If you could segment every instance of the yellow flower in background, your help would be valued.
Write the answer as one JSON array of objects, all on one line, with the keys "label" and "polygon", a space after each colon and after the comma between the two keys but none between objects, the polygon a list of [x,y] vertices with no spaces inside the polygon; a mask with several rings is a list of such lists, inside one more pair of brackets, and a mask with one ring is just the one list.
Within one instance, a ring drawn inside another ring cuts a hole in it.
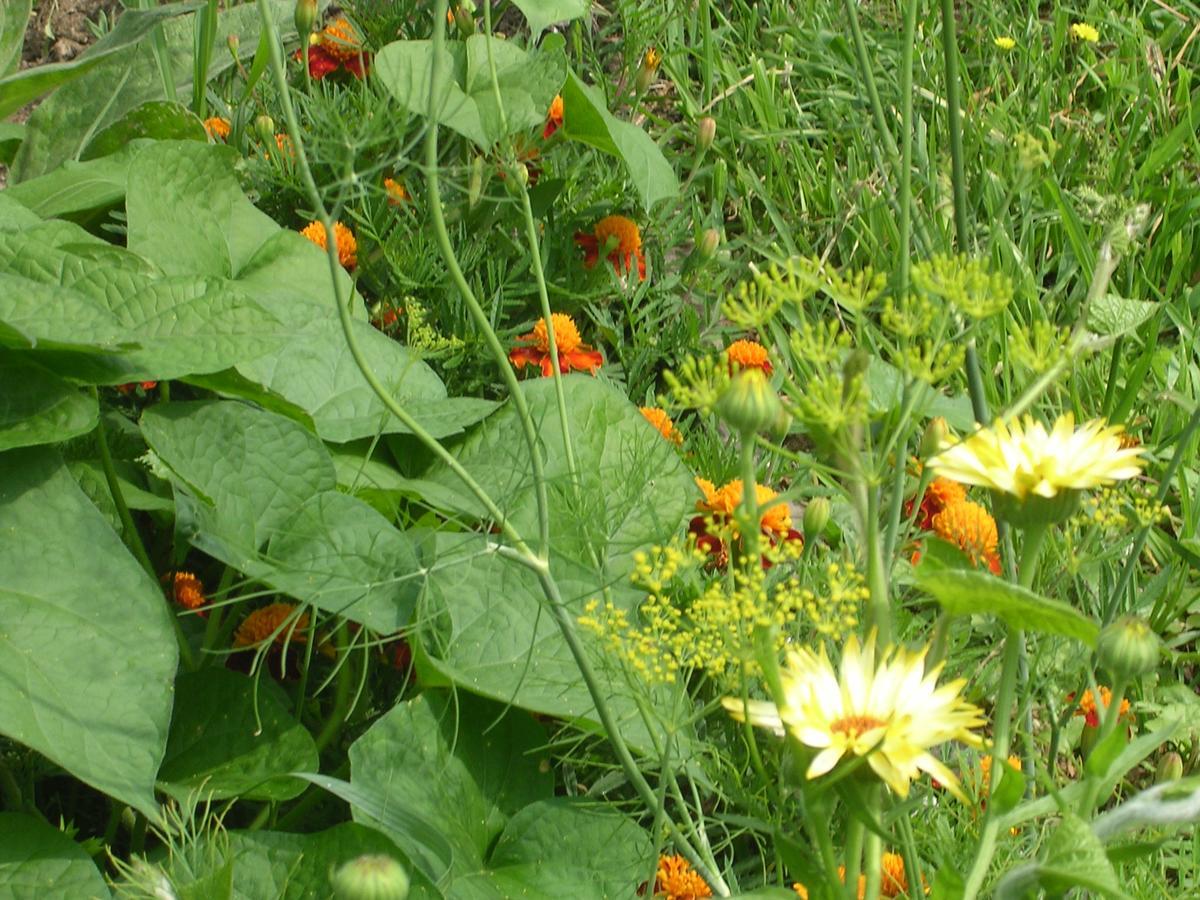
[{"label": "yellow flower in background", "polygon": [[1092,26],[1085,23],[1075,23],[1070,26],[1070,34],[1074,39],[1083,41],[1087,43],[1097,43],[1099,39],[1099,33],[1097,29]]},{"label": "yellow flower in background", "polygon": [[1122,425],[1111,426],[1098,419],[1090,421],[1076,429],[1073,414],[1060,416],[1050,431],[1030,416],[1006,423],[1000,420],[962,440],[947,438],[942,441],[940,452],[927,463],[941,475],[961,483],[980,486],[1023,500],[1030,496],[1053,498],[1061,492],[1091,488],[1134,477],[1141,473],[1143,447],[1122,447]]},{"label": "yellow flower in background", "polygon": [[807,648],[791,651],[780,673],[786,704],[782,709],[769,702],[723,698],[723,705],[737,719],[781,733],[786,729],[797,741],[818,750],[806,773],[811,780],[829,772],[846,756],[864,757],[874,773],[898,795],[906,798],[912,781],[924,770],[965,801],[958,779],[929,749],[952,739],[980,748],[983,738],[971,730],[985,723],[980,709],[959,697],[966,680],[960,679],[938,686],[941,665],[925,669],[927,648],[914,652],[901,647],[890,647],[876,664],[874,633],[863,646],[853,635],[844,647],[839,671],[834,669],[823,645],[819,657]]},{"label": "yellow flower in background", "polygon": [[231,124],[229,120],[219,116],[213,116],[204,120],[203,125],[210,139],[224,141],[226,140],[231,132]]},{"label": "yellow flower in background", "polygon": [[1016,42],[1012,37],[1006,36],[998,36],[993,39],[993,44],[998,48],[1004,51],[1010,51],[1016,46]]}]

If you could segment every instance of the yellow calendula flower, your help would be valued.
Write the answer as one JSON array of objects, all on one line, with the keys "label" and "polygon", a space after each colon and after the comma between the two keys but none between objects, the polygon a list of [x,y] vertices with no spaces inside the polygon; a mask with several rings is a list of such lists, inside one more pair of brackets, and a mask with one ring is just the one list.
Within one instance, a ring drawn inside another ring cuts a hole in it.
[{"label": "yellow calendula flower", "polygon": [[1004,51],[1012,50],[1016,45],[1015,41],[1012,37],[1006,36],[998,36],[993,39],[993,45]]},{"label": "yellow calendula flower", "polygon": [[928,465],[942,475],[960,483],[981,486],[1022,501],[1029,497],[1054,498],[1060,493],[1091,488],[1138,476],[1142,468],[1141,447],[1122,447],[1122,425],[1111,426],[1098,419],[1089,421],[1076,429],[1073,414],[1060,416],[1051,430],[1029,416],[1005,423],[999,420],[991,427],[982,429],[963,440],[948,437],[942,441],[940,452],[928,461]]},{"label": "yellow calendula flower", "polygon": [[929,749],[952,739],[980,748],[983,738],[972,730],[985,723],[980,709],[960,698],[966,680],[960,679],[938,686],[941,665],[926,669],[927,648],[915,652],[894,646],[876,663],[874,633],[863,646],[853,635],[843,649],[840,671],[833,668],[823,645],[819,656],[807,648],[790,651],[780,675],[787,704],[781,708],[770,702],[724,698],[723,705],[737,719],[781,733],[785,730],[802,743],[819,751],[807,769],[807,778],[817,778],[831,771],[845,756],[865,757],[870,768],[898,795],[906,798],[912,781],[924,770],[965,801],[958,779]]},{"label": "yellow calendula flower", "polygon": [[1097,43],[1099,40],[1099,33],[1097,29],[1092,26],[1085,23],[1075,23],[1070,26],[1070,33],[1073,38],[1088,43]]}]

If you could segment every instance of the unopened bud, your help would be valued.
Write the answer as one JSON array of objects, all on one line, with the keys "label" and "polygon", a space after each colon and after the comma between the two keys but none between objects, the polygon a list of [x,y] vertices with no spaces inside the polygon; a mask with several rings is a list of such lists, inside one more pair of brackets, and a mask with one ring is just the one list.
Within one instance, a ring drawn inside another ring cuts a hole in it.
[{"label": "unopened bud", "polygon": [[1101,630],[1097,643],[1097,652],[1100,663],[1117,677],[1124,679],[1132,679],[1151,673],[1157,668],[1159,659],[1159,638],[1146,621],[1136,616],[1125,615],[1110,623]]},{"label": "unopened bud", "polygon": [[944,417],[934,417],[928,422],[922,435],[918,450],[918,458],[922,461],[928,460],[940,451],[942,442],[949,435],[949,427]]},{"label": "unopened bud", "polygon": [[240,44],[239,36],[235,33],[231,33],[227,39],[227,46],[231,55],[236,62],[239,56]]},{"label": "unopened bud", "polygon": [[712,196],[716,209],[720,210],[724,208],[726,197],[727,171],[727,165],[724,158],[718,158],[713,166],[712,177]]},{"label": "unopened bud", "polygon": [[332,876],[333,897],[337,900],[405,900],[409,893],[409,878],[403,867],[391,857],[380,855],[363,855],[342,865]]},{"label": "unopened bud", "polygon": [[1156,770],[1155,783],[1161,784],[1178,780],[1184,775],[1183,762],[1180,754],[1174,751],[1170,751],[1163,754],[1158,763]]},{"label": "unopened bud", "polygon": [[454,7],[454,20],[460,34],[464,39],[474,34],[476,29],[476,25],[474,15],[475,8],[473,3],[462,2]]},{"label": "unopened bud", "polygon": [[653,46],[646,50],[635,78],[635,93],[639,95],[644,94],[655,80],[658,68],[661,62],[661,56]]},{"label": "unopened bud", "polygon": [[826,497],[817,497],[810,500],[805,510],[803,521],[804,537],[809,544],[819,538],[824,531],[829,521],[831,513],[831,503]]},{"label": "unopened bud", "polygon": [[775,421],[781,409],[781,404],[776,392],[771,386],[765,374],[757,369],[746,369],[738,372],[716,403],[716,412],[730,426],[743,435],[752,435]]},{"label": "unopened bud", "polygon": [[483,166],[484,160],[481,155],[476,155],[472,162],[468,185],[468,196],[469,208],[474,208],[478,203],[481,198],[483,183]]},{"label": "unopened bud", "polygon": [[273,120],[270,116],[264,114],[256,117],[254,124],[254,130],[260,141],[270,146],[276,143],[275,136],[275,124]]},{"label": "unopened bud", "polygon": [[711,117],[704,117],[698,123],[697,128],[696,145],[699,150],[704,151],[711,147],[715,138],[717,126],[715,119]]},{"label": "unopened bud", "polygon": [[303,41],[313,30],[318,11],[318,5],[317,0],[297,0],[294,12],[294,21],[297,32]]},{"label": "unopened bud", "polygon": [[714,228],[708,228],[702,234],[700,240],[697,245],[697,252],[701,259],[706,260],[711,260],[715,256],[720,243],[720,233]]}]

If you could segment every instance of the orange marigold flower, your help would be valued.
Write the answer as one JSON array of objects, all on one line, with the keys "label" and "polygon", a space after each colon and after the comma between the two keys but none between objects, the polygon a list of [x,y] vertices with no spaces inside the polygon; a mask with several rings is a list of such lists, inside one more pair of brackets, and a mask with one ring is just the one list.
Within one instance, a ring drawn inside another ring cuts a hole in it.
[{"label": "orange marigold flower", "polygon": [[955,504],[966,501],[967,496],[965,487],[961,484],[940,476],[934,478],[927,488],[920,504],[917,525],[922,530],[933,530],[933,518],[944,509]]},{"label": "orange marigold flower", "polygon": [[301,613],[298,618],[293,619],[296,608],[293,604],[278,602],[254,611],[238,626],[234,636],[234,646],[238,648],[250,647],[258,645],[274,636],[275,643],[282,646],[286,642],[305,642],[309,620],[309,613]]},{"label": "orange marigold flower", "polygon": [[[706,479],[698,477],[694,480],[704,494],[704,499],[696,503],[697,511],[710,513],[716,519],[732,522],[733,513],[742,502],[743,494],[743,481],[736,479],[718,488]],[[776,492],[767,486],[756,484],[755,489],[757,503],[761,512],[760,524],[764,532],[770,532],[780,536],[787,536],[792,529],[792,521],[787,503],[776,503],[763,511],[766,506],[778,496]]]},{"label": "orange marigold flower", "polygon": [[712,892],[708,885],[682,856],[673,855],[660,857],[656,876],[653,897],[668,900],[694,900],[712,897]]},{"label": "orange marigold flower", "polygon": [[563,125],[564,117],[564,110],[563,99],[561,95],[556,95],[553,99],[549,108],[544,129],[542,135],[543,139],[547,139],[552,135]]},{"label": "orange marigold flower", "polygon": [[[987,784],[989,780],[992,763],[992,756],[989,754],[981,757],[979,762],[982,779],[983,784]],[[1020,758],[1014,755],[1009,755],[1006,761],[1009,767],[1015,771],[1021,771],[1021,763]]]},{"label": "orange marigold flower", "polygon": [[984,562],[993,574],[1000,574],[1000,560],[997,552],[998,534],[996,522],[982,505],[966,500],[949,504],[932,518],[932,528],[938,536],[958,546],[969,558],[974,566]]},{"label": "orange marigold flower", "polygon": [[361,51],[361,41],[355,28],[345,17],[338,17],[326,25],[320,34],[316,36],[321,47],[328,53],[343,62],[357,56]]},{"label": "orange marigold flower", "polygon": [[407,191],[403,184],[395,179],[389,177],[384,179],[383,184],[387,197],[387,202],[392,206],[399,206],[406,202],[410,199]]},{"label": "orange marigold flower", "polygon": [[[1091,690],[1086,688],[1074,713],[1075,717],[1084,717],[1086,725],[1095,728],[1101,725],[1101,710],[1098,708]],[[1104,710],[1110,706],[1112,699],[1111,690],[1105,686],[1098,686]],[[1119,718],[1124,719],[1131,718],[1129,701],[1123,698],[1119,710]],[[1066,696],[1068,701],[1074,700],[1074,692]]]},{"label": "orange marigold flower", "polygon": [[[908,897],[908,886],[903,857],[896,853],[886,852],[881,857],[881,898]],[[857,900],[864,900],[866,889],[866,875],[860,873],[857,888]],[[808,890],[803,884],[795,883],[792,886],[797,895],[805,900],[809,897]],[[839,866],[838,875],[844,884],[845,878],[845,866]]]},{"label": "orange marigold flower", "polygon": [[202,581],[191,572],[175,572],[172,581],[174,601],[180,606],[189,610],[195,610],[205,605],[207,601]]},{"label": "orange marigold flower", "polygon": [[[353,25],[342,16],[332,21],[320,32],[309,35],[308,62],[310,78],[319,80],[339,70],[348,71],[357,78],[363,78],[371,58],[363,49],[359,35]],[[302,48],[293,55],[297,59],[303,59],[304,55]]]},{"label": "orange marigold flower", "polygon": [[204,120],[203,125],[210,139],[225,141],[231,132],[231,124],[229,120],[219,116],[213,116]]},{"label": "orange marigold flower", "polygon": [[[353,232],[339,221],[332,224],[339,262],[348,270],[352,270],[356,264],[357,243]],[[305,237],[324,250],[327,249],[327,235],[321,222],[313,221],[300,232]]]},{"label": "orange marigold flower", "polygon": [[115,388],[123,395],[128,395],[134,392],[137,387],[141,387],[144,391],[148,391],[156,387],[158,383],[157,381],[140,381],[142,382],[118,384]]},{"label": "orange marigold flower", "polygon": [[725,356],[731,370],[750,369],[760,369],[764,374],[771,375],[773,368],[767,349],[757,342],[743,339],[739,339],[731,344],[725,351]]},{"label": "orange marigold flower", "polygon": [[[594,375],[604,361],[601,353],[584,344],[576,325],[570,315],[555,312],[551,317],[554,338],[561,372],[566,373],[574,369],[588,371]],[[550,333],[544,318],[537,322],[531,332],[518,338],[529,345],[514,348],[509,355],[509,360],[515,368],[532,365],[540,367],[544,376],[552,376],[553,368],[549,344]]]},{"label": "orange marigold flower", "polygon": [[646,272],[640,229],[631,219],[618,215],[610,215],[601,219],[595,226],[592,234],[581,232],[576,233],[574,240],[585,252],[584,268],[592,268],[598,260],[601,251],[607,251],[607,258],[618,275],[630,273],[636,260],[639,280],[645,280]]},{"label": "orange marigold flower", "polygon": [[650,424],[654,426],[664,438],[678,446],[682,443],[683,439],[667,412],[657,407],[640,407],[640,412]]}]

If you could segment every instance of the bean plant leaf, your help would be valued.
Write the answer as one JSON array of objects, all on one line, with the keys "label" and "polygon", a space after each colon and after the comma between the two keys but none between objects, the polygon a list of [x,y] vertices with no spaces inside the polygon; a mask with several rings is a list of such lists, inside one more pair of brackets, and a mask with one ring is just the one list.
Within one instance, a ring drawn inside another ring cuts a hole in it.
[{"label": "bean plant leaf", "polygon": [[82,847],[61,831],[39,818],[19,813],[0,812],[0,894],[11,900],[43,900],[48,897],[109,898],[110,894],[99,869]]},{"label": "bean plant leaf", "polygon": [[997,886],[995,895],[998,900],[1016,900],[1027,896],[1030,889],[1038,885],[1053,896],[1060,896],[1077,887],[1114,900],[1129,900],[1129,895],[1124,892],[1100,841],[1086,822],[1073,813],[1067,812],[1047,843],[1046,858],[1042,861],[1017,868],[1005,876]]},{"label": "bean plant leaf", "polygon": [[[466,40],[444,46],[437,68],[441,95],[434,103],[433,115],[437,122],[467,137],[482,148],[488,148],[507,135],[526,130],[543,123],[550,104],[566,76],[566,64],[562,53],[527,51],[512,42],[477,33]],[[380,50],[375,59],[374,72],[406,113],[427,117],[430,112],[430,76],[434,55],[432,43],[427,40],[393,42]],[[492,82],[492,66],[496,74],[496,87]],[[497,86],[501,106],[497,104]]]},{"label": "bean plant leaf", "polygon": [[140,41],[154,28],[167,19],[193,11],[204,5],[202,0],[186,0],[147,9],[129,10],[130,15],[122,15],[112,30],[93,45],[81,56],[68,62],[48,64],[29,68],[0,79],[0,118],[6,118],[29,102],[83,74],[111,57],[119,54]]},{"label": "bean plant leaf", "polygon": [[514,0],[514,4],[520,9],[527,19],[531,33],[536,37],[551,24],[575,20],[586,15],[590,7],[590,0]]},{"label": "bean plant leaf", "polygon": [[208,137],[202,121],[189,109],[181,103],[155,100],[146,102],[127,113],[120,119],[102,130],[90,141],[81,154],[81,160],[97,159],[114,153],[135,140],[149,139],[157,141],[172,140],[184,140],[207,143]]},{"label": "bean plant leaf", "polygon": [[82,393],[79,388],[59,378],[48,370],[23,357],[13,354],[0,354],[0,451],[19,447],[60,442],[92,431],[98,420],[98,406],[95,398]]},{"label": "bean plant leaf", "polygon": [[1094,621],[1065,603],[1041,596],[1029,590],[982,572],[937,568],[918,567],[916,579],[918,586],[936,599],[948,615],[990,614],[999,617],[1012,627],[1073,638],[1090,647],[1095,647],[1099,629]]},{"label": "bean plant leaf", "polygon": [[609,112],[601,94],[593,87],[587,85],[570,71],[561,90],[564,108],[563,134],[618,158],[624,163],[630,180],[641,198],[644,209],[649,212],[657,202],[678,195],[679,186],[675,173],[658,146],[645,131],[634,124],[617,119]]},{"label": "bean plant leaf", "polygon": [[307,730],[289,714],[282,690],[265,678],[258,681],[227,669],[209,668],[197,672],[181,673],[176,682],[175,710],[158,781],[164,790],[181,800],[197,793],[211,799],[285,800],[294,798],[306,788],[304,783],[287,775],[291,771],[315,770],[320,766],[315,742]]},{"label": "bean plant leaf", "polygon": [[1100,815],[1093,824],[1093,829],[1100,840],[1109,841],[1127,831],[1138,828],[1161,828],[1182,826],[1200,821],[1200,776],[1193,776],[1188,778],[1153,786]]},{"label": "bean plant leaf", "polygon": [[152,790],[167,738],[177,651],[169,613],[160,588],[135,561],[100,513],[87,501],[57,454],[40,448],[0,453],[0,537],[0,708],[0,732],[36,750],[92,786],[156,818],[159,812]]},{"label": "bean plant leaf", "polygon": [[146,147],[147,141],[134,140],[111,155],[82,162],[70,160],[52,171],[8,187],[6,193],[32,211],[45,218],[76,215],[85,211],[106,209],[117,205],[124,199],[130,169],[137,154]]},{"label": "bean plant leaf", "polygon": [[388,856],[403,864],[410,878],[409,900],[430,900],[443,897],[418,869],[414,868],[392,840],[379,831],[357,823],[347,822],[314,834],[300,834],[268,831],[232,832],[228,834],[230,856],[235,860],[232,900],[261,900],[268,897],[280,900],[309,900],[330,895],[330,875],[343,864],[365,854]]}]

